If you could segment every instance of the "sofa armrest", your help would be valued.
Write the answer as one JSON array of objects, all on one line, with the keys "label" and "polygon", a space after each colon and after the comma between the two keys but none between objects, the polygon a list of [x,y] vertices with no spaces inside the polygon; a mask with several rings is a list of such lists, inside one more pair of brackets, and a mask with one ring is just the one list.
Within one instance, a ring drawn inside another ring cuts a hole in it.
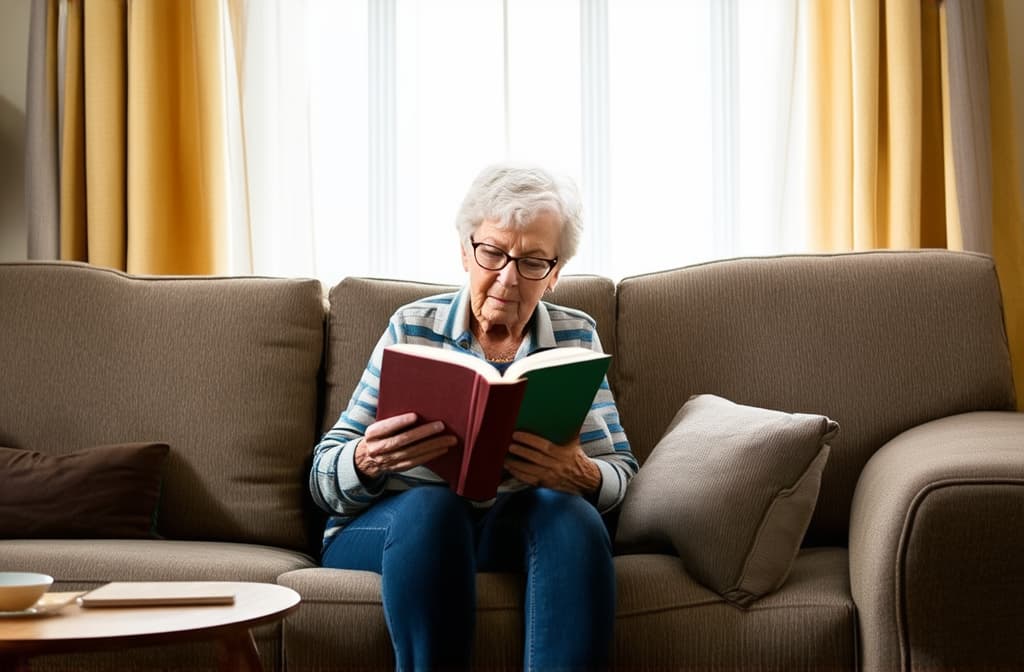
[{"label": "sofa armrest", "polygon": [[862,670],[959,669],[1011,669],[1024,659],[1024,548],[1024,413],[975,412],[945,418],[920,425],[892,439],[871,458],[859,478],[852,505],[849,546],[852,595],[858,610]]}]

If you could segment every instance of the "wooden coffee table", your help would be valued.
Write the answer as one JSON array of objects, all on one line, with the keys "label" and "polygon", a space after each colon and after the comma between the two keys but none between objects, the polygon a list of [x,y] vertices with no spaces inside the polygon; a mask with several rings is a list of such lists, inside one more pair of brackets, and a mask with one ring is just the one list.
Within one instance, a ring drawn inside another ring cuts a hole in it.
[{"label": "wooden coffee table", "polygon": [[263,670],[250,628],[278,621],[297,608],[300,600],[299,594],[287,587],[272,584],[239,582],[216,582],[217,586],[230,587],[235,593],[234,605],[101,608],[84,608],[72,603],[54,615],[25,618],[0,619],[0,670],[28,670],[28,659],[35,655],[112,649],[215,640],[218,646],[220,663],[223,670]]}]

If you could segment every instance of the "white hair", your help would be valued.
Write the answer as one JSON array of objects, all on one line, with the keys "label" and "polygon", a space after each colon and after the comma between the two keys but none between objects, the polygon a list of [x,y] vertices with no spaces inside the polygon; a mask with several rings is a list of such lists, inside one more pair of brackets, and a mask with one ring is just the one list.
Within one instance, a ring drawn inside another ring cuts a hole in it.
[{"label": "white hair", "polygon": [[499,228],[523,229],[543,212],[553,214],[558,220],[560,228],[557,255],[561,264],[575,256],[582,231],[581,206],[577,188],[570,178],[553,174],[539,167],[521,164],[501,163],[489,166],[480,172],[470,187],[456,217],[456,226],[462,245],[468,247],[471,235],[484,220],[497,221]]}]

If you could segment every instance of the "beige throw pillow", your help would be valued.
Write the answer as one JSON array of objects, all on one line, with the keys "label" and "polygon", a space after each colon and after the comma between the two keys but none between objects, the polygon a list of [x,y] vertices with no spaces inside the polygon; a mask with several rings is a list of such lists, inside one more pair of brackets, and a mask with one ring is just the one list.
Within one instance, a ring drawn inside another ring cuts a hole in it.
[{"label": "beige throw pillow", "polygon": [[695,579],[734,603],[744,606],[780,587],[786,579],[801,544],[817,500],[822,473],[829,454],[827,442],[838,432],[839,424],[822,415],[794,414],[740,405],[713,395],[696,395],[685,403],[630,485],[622,506],[616,541],[620,550],[627,552],[675,550]]}]

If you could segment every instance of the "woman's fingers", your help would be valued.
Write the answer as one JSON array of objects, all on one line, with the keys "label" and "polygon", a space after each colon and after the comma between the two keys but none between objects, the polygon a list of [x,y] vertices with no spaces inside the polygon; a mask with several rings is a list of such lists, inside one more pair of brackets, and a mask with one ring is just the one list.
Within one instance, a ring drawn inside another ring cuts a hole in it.
[{"label": "woman's fingers", "polygon": [[440,427],[436,427],[431,423],[375,442],[368,442],[367,455],[372,465],[372,470],[377,472],[386,471],[403,471],[420,465],[442,455],[456,444],[458,439],[452,434],[437,434],[445,427],[439,422]]},{"label": "woman's fingers", "polygon": [[410,429],[393,434],[380,437],[370,437],[368,427],[367,436],[371,443],[370,450],[374,456],[399,450],[406,446],[420,442],[432,436],[440,434],[444,429],[444,422],[437,421],[416,426]]},{"label": "woman's fingers", "polygon": [[444,423],[439,421],[416,425],[418,418],[415,413],[408,413],[374,422],[368,427],[363,440],[356,448],[355,463],[358,471],[373,479],[387,472],[402,471],[430,460],[446,452],[457,441],[453,435],[444,435]]},{"label": "woman's fingers", "polygon": [[364,437],[371,440],[392,436],[404,428],[416,423],[417,415],[412,412],[376,421],[368,426]]},{"label": "woman's fingers", "polygon": [[394,451],[386,457],[388,464],[387,471],[401,472],[423,464],[444,454],[457,443],[457,438],[453,435],[448,434],[431,438],[412,445],[402,450]]}]

